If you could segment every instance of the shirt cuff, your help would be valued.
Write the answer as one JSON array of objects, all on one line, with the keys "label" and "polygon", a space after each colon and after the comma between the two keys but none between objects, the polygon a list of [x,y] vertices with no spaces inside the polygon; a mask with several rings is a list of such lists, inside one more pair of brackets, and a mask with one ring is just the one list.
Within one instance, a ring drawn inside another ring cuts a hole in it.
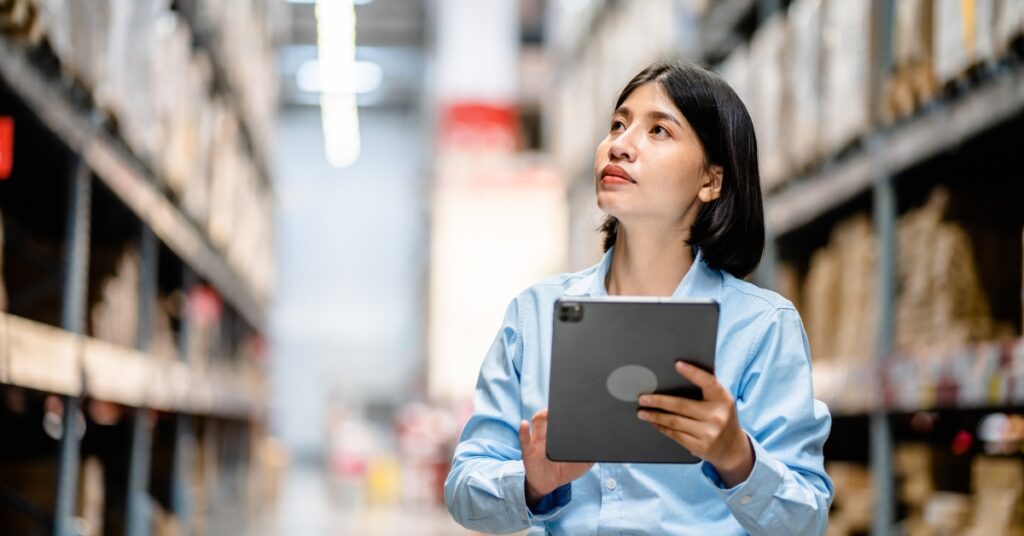
[{"label": "shirt cuff", "polygon": [[734,514],[741,514],[756,519],[770,506],[776,491],[785,478],[778,466],[779,462],[772,457],[756,440],[750,437],[750,443],[754,451],[755,461],[750,474],[745,481],[731,488],[727,488],[715,468],[709,462],[702,462],[701,469],[703,474],[714,487],[715,492],[719,495]]},{"label": "shirt cuff", "polygon": [[520,461],[514,461],[515,468],[509,476],[515,475],[515,478],[505,479],[507,487],[505,497],[518,497],[518,509],[521,509],[521,515],[525,514],[526,518],[533,524],[550,520],[561,513],[571,500],[571,483],[563,485],[544,497],[532,508],[526,503],[525,482],[525,469]]},{"label": "shirt cuff", "polygon": [[542,498],[534,507],[529,508],[530,518],[540,521],[549,519],[561,511],[564,507],[568,505],[571,499],[571,483],[561,486]]}]

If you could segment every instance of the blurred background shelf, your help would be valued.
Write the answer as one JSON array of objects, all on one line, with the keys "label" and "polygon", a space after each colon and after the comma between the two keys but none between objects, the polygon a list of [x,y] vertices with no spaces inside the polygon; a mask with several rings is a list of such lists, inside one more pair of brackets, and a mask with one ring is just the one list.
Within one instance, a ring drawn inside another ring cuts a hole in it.
[{"label": "blurred background shelf", "polygon": [[836,416],[846,417],[870,414],[877,411],[889,413],[911,413],[925,411],[967,411],[980,410],[1001,411],[1007,408],[1024,407],[1024,338],[997,342],[981,343],[961,348],[895,355],[881,364],[866,360],[840,360],[819,362],[814,365],[815,390]]},{"label": "blurred background shelf", "polygon": [[963,94],[934,104],[898,124],[871,134],[860,147],[825,164],[822,170],[790,180],[777,191],[768,195],[766,202],[766,225],[778,236],[792,231],[831,211],[870,189],[882,171],[895,176],[946,152],[957,149],[968,139],[978,136],[1019,116],[1024,109],[1024,68],[1016,66],[1005,68],[1004,72],[980,83]]},{"label": "blurred background shelf", "polygon": [[34,66],[27,51],[16,44],[0,39],[0,77],[13,88],[47,127],[74,151],[80,153],[97,176],[139,217],[145,220],[159,237],[202,276],[210,280],[238,310],[254,328],[261,330],[265,327],[266,303],[247,287],[221,254],[216,252],[207,237],[201,233],[161,190],[152,176],[112,136],[97,124],[98,119],[74,104],[61,86],[64,81],[47,76]]}]

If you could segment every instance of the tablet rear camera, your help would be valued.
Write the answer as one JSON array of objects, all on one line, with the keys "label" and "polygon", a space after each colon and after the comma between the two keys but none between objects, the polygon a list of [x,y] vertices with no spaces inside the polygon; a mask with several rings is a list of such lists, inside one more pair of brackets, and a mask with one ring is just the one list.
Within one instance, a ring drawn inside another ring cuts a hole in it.
[{"label": "tablet rear camera", "polygon": [[559,317],[562,322],[578,322],[582,319],[583,313],[582,305],[577,303],[568,303],[564,304],[561,304],[559,310]]}]

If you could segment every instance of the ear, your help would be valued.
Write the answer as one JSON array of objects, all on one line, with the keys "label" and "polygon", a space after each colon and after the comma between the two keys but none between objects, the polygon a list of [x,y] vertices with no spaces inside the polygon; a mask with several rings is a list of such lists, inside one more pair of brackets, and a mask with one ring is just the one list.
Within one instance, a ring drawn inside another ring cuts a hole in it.
[{"label": "ear", "polygon": [[703,183],[701,188],[698,193],[698,198],[705,204],[720,198],[724,171],[722,165],[711,165],[703,177]]}]

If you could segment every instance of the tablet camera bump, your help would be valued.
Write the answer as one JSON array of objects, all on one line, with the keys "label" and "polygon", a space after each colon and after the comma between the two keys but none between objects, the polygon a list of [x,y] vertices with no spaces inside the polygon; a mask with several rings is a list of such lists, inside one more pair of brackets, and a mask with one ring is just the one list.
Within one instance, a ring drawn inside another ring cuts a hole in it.
[{"label": "tablet camera bump", "polygon": [[626,365],[616,369],[608,376],[606,384],[610,394],[617,399],[629,403],[636,403],[639,395],[656,391],[657,387],[657,378],[651,370],[639,365]]}]

